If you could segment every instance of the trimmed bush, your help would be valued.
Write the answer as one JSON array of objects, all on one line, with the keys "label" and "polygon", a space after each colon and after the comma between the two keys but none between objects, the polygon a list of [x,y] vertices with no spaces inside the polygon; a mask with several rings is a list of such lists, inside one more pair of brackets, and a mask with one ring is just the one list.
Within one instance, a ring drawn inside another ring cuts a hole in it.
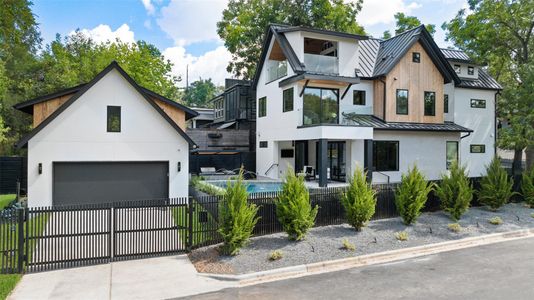
[{"label": "trimmed bush", "polygon": [[439,185],[436,185],[435,192],[440,200],[442,210],[448,212],[454,221],[458,221],[463,214],[467,212],[473,197],[474,190],[470,181],[466,173],[465,167],[460,166],[456,160],[451,165],[449,174],[443,174],[441,177],[441,181]]},{"label": "trimmed bush", "polygon": [[371,219],[375,212],[376,202],[376,193],[370,184],[366,182],[366,172],[363,172],[361,167],[357,166],[354,173],[353,177],[349,178],[349,186],[346,192],[342,193],[341,202],[344,208],[348,223],[358,231]]},{"label": "trimmed bush", "polygon": [[356,250],[356,246],[347,239],[343,239],[342,244],[342,249],[349,251],[354,251]]},{"label": "trimmed bush", "polygon": [[248,195],[246,191],[246,187],[243,181],[243,171],[241,170],[237,179],[234,183],[229,181],[227,187],[226,192],[219,204],[219,227],[218,231],[222,236],[223,240],[222,253],[228,255],[236,255],[242,247],[246,245],[259,218],[256,216],[258,209],[256,205],[247,203]]},{"label": "trimmed bush", "polygon": [[318,210],[318,206],[312,208],[309,197],[309,193],[305,186],[303,176],[297,176],[292,168],[289,168],[285,176],[281,192],[276,200],[276,214],[279,221],[282,225],[283,229],[288,235],[289,239],[298,241],[304,239],[309,229],[313,227]]},{"label": "trimmed bush", "polygon": [[283,258],[283,252],[279,250],[275,250],[271,252],[269,256],[269,260],[274,261],[278,260],[282,258]]},{"label": "trimmed bush", "polygon": [[532,208],[534,208],[534,166],[529,170],[525,170],[525,171],[522,176],[521,187],[522,196],[523,196],[525,202]]},{"label": "trimmed bush", "polygon": [[448,224],[448,229],[453,232],[458,233],[462,230],[462,228],[460,224],[456,223],[451,223],[453,224]]},{"label": "trimmed bush", "polygon": [[396,239],[400,241],[404,241],[408,240],[409,236],[408,232],[404,231],[399,231],[401,232],[396,232],[395,235]]},{"label": "trimmed bush", "polygon": [[401,183],[395,192],[395,203],[398,211],[403,220],[404,224],[409,225],[414,224],[421,213],[421,211],[427,200],[428,195],[433,189],[434,184],[427,181],[424,175],[418,170],[417,166],[412,167],[407,174],[402,174]]},{"label": "trimmed bush", "polygon": [[497,217],[493,217],[488,220],[489,223],[493,225],[499,225],[503,224],[503,220],[500,217],[496,216]]},{"label": "trimmed bush", "polygon": [[478,193],[480,202],[483,204],[488,206],[491,210],[495,211],[508,202],[511,197],[515,194],[512,190],[513,186],[513,180],[508,176],[507,172],[503,169],[499,158],[495,157],[492,161],[486,168],[487,175],[482,178],[481,183],[481,188]]}]

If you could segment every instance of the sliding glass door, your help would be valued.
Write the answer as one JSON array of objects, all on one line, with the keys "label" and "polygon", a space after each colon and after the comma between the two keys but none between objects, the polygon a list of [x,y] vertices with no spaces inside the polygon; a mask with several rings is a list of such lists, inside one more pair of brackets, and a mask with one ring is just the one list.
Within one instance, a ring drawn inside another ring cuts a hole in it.
[{"label": "sliding glass door", "polygon": [[303,125],[328,124],[338,124],[339,100],[339,90],[335,89],[313,88],[306,88],[304,93],[303,116]]}]

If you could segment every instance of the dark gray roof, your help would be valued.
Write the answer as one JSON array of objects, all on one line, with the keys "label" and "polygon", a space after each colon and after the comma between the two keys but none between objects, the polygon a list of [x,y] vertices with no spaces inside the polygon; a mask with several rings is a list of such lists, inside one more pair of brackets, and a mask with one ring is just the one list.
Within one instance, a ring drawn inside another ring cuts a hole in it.
[{"label": "dark gray roof", "polygon": [[370,39],[366,40],[360,41],[359,46],[360,55],[359,56],[359,70],[358,75],[363,78],[367,77],[369,78],[373,77],[374,70],[376,59],[380,46],[381,40],[377,39]]},{"label": "dark gray roof", "polygon": [[461,50],[452,49],[448,49],[442,48],[441,51],[448,61],[453,61],[469,63],[473,63],[473,61],[466,53]]},{"label": "dark gray roof", "polygon": [[348,125],[364,127],[372,127],[377,130],[391,130],[414,131],[431,131],[454,132],[472,132],[473,130],[464,127],[451,122],[445,122],[441,124],[429,123],[408,123],[386,122],[372,115],[359,115],[351,113],[343,113],[343,124]]},{"label": "dark gray roof", "polygon": [[316,74],[316,73],[307,72],[305,73],[297,74],[289,77],[279,82],[279,86],[282,87],[297,81],[304,80],[327,80],[347,83],[348,84],[355,84],[360,83],[360,78],[356,77],[351,77],[335,75]]},{"label": "dark gray roof", "polygon": [[457,85],[458,87],[469,88],[485,89],[492,90],[502,90],[502,86],[483,69],[479,67],[478,74],[478,79],[470,79],[462,78],[461,83]]},{"label": "dark gray roof", "polygon": [[368,39],[368,37],[363,35],[354,34],[343,32],[333,31],[321,29],[313,28],[302,26],[291,26],[277,25],[280,27],[277,32],[285,32],[300,31],[309,32],[334,36],[346,38],[351,38],[360,40],[364,40]]}]

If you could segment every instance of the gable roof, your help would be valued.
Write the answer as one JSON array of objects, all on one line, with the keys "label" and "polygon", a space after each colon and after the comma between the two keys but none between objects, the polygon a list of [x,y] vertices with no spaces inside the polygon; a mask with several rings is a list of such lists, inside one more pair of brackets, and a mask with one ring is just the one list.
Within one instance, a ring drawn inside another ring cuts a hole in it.
[{"label": "gable roof", "polygon": [[441,51],[447,60],[452,61],[468,63],[474,63],[474,62],[464,51],[455,49],[451,49],[441,48]]},{"label": "gable roof", "polygon": [[[28,142],[33,137],[51,122],[60,114],[65,110],[95,84],[112,70],[117,70],[137,91],[184,139],[188,142],[191,147],[196,147],[196,145],[192,139],[164,112],[150,97],[148,93],[131,78],[119,65],[115,60],[102,71],[98,74],[88,83],[81,86],[74,95],[70,98],[42,122],[29,133],[20,140],[16,145],[17,148],[23,148]],[[21,103],[26,105],[19,105],[19,107],[23,108],[34,104],[27,104],[27,102],[35,101],[38,98]],[[48,100],[54,97],[48,97],[47,100]],[[46,98],[46,96],[40,98]],[[41,102],[46,100],[41,100]]]}]

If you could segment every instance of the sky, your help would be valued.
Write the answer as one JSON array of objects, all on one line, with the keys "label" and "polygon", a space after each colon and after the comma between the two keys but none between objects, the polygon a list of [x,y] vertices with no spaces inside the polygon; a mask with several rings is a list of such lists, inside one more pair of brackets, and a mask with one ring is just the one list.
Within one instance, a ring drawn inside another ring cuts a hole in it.
[{"label": "sky", "polygon": [[[174,64],[173,73],[185,79],[186,68],[189,70],[189,82],[210,78],[218,85],[223,85],[225,78],[233,77],[225,70],[231,56],[216,33],[216,24],[220,19],[229,0],[40,0],[34,2],[32,9],[37,18],[44,43],[48,44],[55,39],[57,34],[65,37],[78,29],[99,42],[118,38],[125,42],[134,42],[138,40],[144,40],[157,46],[166,58]],[[397,12],[401,12],[418,17],[425,24],[436,24],[437,31],[434,38],[440,47],[450,46],[445,40],[445,35],[440,24],[453,18],[460,9],[467,7],[467,0],[364,0],[363,9],[357,17],[357,22],[363,26],[368,34],[379,38],[386,29],[394,32],[395,24],[393,15]],[[185,85],[184,79],[179,85]]]}]

